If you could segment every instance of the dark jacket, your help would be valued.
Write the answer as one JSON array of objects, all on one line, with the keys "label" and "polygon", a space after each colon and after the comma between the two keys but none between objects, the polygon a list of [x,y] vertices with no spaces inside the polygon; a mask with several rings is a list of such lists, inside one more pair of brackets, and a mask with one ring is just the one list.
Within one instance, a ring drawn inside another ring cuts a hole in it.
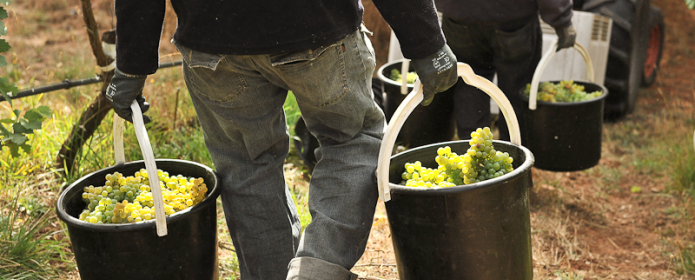
[{"label": "dark jacket", "polygon": [[[360,0],[170,0],[178,18],[178,23],[174,38],[177,43],[197,51],[218,54],[245,55],[283,53],[310,49],[332,44],[358,29],[362,20],[363,8]],[[115,9],[117,20],[117,66],[120,71],[130,74],[143,75],[154,73],[158,66],[158,50],[165,11],[166,0],[115,0]],[[435,9],[431,0],[372,0],[399,38],[404,56],[413,59],[425,57],[435,52],[445,45],[445,40],[438,23]]]},{"label": "dark jacket", "polygon": [[542,20],[555,28],[565,27],[571,24],[572,10],[573,5],[572,0],[435,0],[437,8],[442,13],[444,17],[459,21],[499,23],[540,14]]}]

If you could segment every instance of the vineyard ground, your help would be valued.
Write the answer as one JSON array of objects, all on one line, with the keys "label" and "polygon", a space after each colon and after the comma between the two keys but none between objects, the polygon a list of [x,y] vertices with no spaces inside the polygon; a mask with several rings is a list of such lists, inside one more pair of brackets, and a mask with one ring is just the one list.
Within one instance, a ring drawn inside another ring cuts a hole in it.
[{"label": "vineyard ground", "polygon": [[[695,230],[693,222],[693,204],[687,191],[678,191],[673,162],[684,156],[692,156],[692,133],[695,121],[695,11],[688,11],[682,0],[655,0],[651,3],[663,10],[666,26],[664,52],[656,83],[640,91],[635,112],[618,121],[604,124],[602,158],[597,166],[581,172],[551,172],[533,169],[534,186],[530,194],[534,279],[695,279],[692,274],[682,273],[684,269],[695,273],[695,266],[683,256],[695,256]],[[8,8],[10,16],[6,22],[9,32],[7,39],[13,47],[7,59],[31,79],[16,80],[20,89],[49,84],[67,77],[81,78],[98,71],[91,55],[81,14],[80,2],[76,0],[50,1],[13,1]],[[398,279],[396,264],[383,202],[379,202],[366,252],[353,269],[363,279]],[[114,26],[111,10],[112,1],[94,1],[94,9],[102,31]],[[161,51],[164,55],[176,51],[165,39]],[[74,66],[67,63],[76,57],[86,57],[81,65]],[[163,34],[168,39],[173,29],[172,24],[166,24]],[[84,97],[74,96],[74,102],[84,102]],[[307,182],[298,180],[290,183],[305,186]],[[57,107],[53,110],[70,110],[69,106]],[[70,279],[76,279],[75,273],[68,273]],[[642,192],[632,192],[637,186]]]}]

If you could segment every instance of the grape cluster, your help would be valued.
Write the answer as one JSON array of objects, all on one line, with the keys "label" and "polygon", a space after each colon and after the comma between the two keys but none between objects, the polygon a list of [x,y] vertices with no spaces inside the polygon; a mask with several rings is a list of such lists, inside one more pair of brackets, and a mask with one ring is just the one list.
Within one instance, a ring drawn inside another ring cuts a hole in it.
[{"label": "grape cluster", "polygon": [[[402,83],[402,76],[401,72],[397,69],[392,69],[391,73],[390,74],[390,78],[398,83]],[[418,76],[416,72],[408,72],[406,75],[406,82],[409,84],[413,84],[417,78]]]},{"label": "grape cluster", "polygon": [[[561,81],[555,84],[550,82],[542,82],[539,86],[536,99],[539,101],[554,102],[575,102],[589,100],[600,96],[604,93],[601,91],[596,91],[589,93],[585,92],[585,87],[581,85],[577,84],[570,80],[566,81]],[[530,93],[531,84],[527,84],[524,94],[528,97]]]},{"label": "grape cluster", "polygon": [[422,187],[426,188],[437,187],[449,187],[474,183],[501,176],[510,172],[513,170],[512,164],[513,160],[508,153],[495,150],[493,144],[493,135],[488,126],[484,128],[479,128],[475,131],[471,133],[470,148],[462,155],[452,152],[449,146],[438,148],[435,160],[438,165],[437,169],[423,167],[420,161],[405,164],[405,170],[401,176],[404,181],[402,184],[410,187]]},{"label": "grape cluster", "polygon": [[[79,216],[79,220],[97,224],[122,223],[129,223],[155,219],[154,202],[146,169],[141,169],[132,176],[124,177],[122,173],[116,172],[105,176],[106,181],[104,186],[95,187],[91,185],[83,189],[82,199],[88,205]],[[208,189],[202,178],[188,178],[181,175],[170,176],[167,171],[157,170],[159,180],[162,193],[165,214],[169,215],[185,209],[197,204],[203,200]]]}]

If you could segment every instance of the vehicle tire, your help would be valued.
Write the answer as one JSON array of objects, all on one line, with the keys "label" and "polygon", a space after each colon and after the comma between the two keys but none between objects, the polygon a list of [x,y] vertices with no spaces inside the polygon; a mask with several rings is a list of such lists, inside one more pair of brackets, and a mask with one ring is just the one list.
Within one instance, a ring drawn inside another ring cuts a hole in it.
[{"label": "vehicle tire", "polygon": [[649,29],[645,61],[643,70],[642,85],[644,87],[652,86],[656,80],[657,72],[659,68],[661,58],[663,50],[665,27],[663,14],[659,8],[652,6],[650,10],[650,16]]},{"label": "vehicle tire", "polygon": [[611,39],[604,83],[609,92],[605,105],[604,116],[609,120],[616,120],[632,112],[636,104],[637,94],[642,81],[642,75],[646,53],[646,37],[649,20],[650,4],[649,0],[589,0],[584,2],[582,10],[603,15],[612,19]]}]

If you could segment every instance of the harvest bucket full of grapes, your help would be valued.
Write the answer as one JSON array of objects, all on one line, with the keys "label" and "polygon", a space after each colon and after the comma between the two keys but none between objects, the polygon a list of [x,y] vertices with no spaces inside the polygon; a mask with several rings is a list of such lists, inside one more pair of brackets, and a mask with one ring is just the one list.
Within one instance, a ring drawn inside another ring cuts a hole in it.
[{"label": "harvest bucket full of grapes", "polygon": [[604,104],[608,91],[604,86],[594,83],[594,72],[590,57],[584,48],[580,44],[575,44],[574,49],[578,51],[584,59],[586,66],[588,81],[548,81],[539,83],[540,76],[556,50],[556,44],[545,53],[537,67],[530,85],[520,91],[522,101],[528,104],[524,108],[524,127],[522,132],[524,144],[533,152],[536,158],[535,167],[552,171],[576,171],[590,168],[598,164],[601,157],[601,145]]},{"label": "harvest bucket full of grapes", "polygon": [[[133,105],[133,119],[144,160],[126,163],[123,151],[123,120],[115,116],[114,123],[114,145],[116,165],[111,167],[96,171],[77,180],[64,190],[57,200],[57,214],[67,227],[81,279],[85,280],[122,279],[217,279],[217,222],[216,199],[220,193],[217,176],[211,168],[195,162],[171,159],[154,159],[138,105]],[[161,183],[161,190],[150,188]]]},{"label": "harvest bucket full of grapes", "polygon": [[503,93],[490,81],[474,74],[469,65],[458,63],[458,72],[465,82],[486,92],[499,106],[506,119],[510,132],[510,142],[494,140],[488,128],[472,132],[473,139],[464,141],[453,141],[431,144],[408,150],[391,157],[396,137],[405,120],[422,99],[422,89],[418,80],[415,86],[418,90],[410,93],[396,111],[386,130],[380,151],[377,173],[380,197],[384,201],[389,222],[400,280],[446,280],[491,279],[529,280],[533,279],[530,229],[529,190],[532,185],[531,169],[534,161],[532,153],[520,144],[520,129],[513,109]]}]

